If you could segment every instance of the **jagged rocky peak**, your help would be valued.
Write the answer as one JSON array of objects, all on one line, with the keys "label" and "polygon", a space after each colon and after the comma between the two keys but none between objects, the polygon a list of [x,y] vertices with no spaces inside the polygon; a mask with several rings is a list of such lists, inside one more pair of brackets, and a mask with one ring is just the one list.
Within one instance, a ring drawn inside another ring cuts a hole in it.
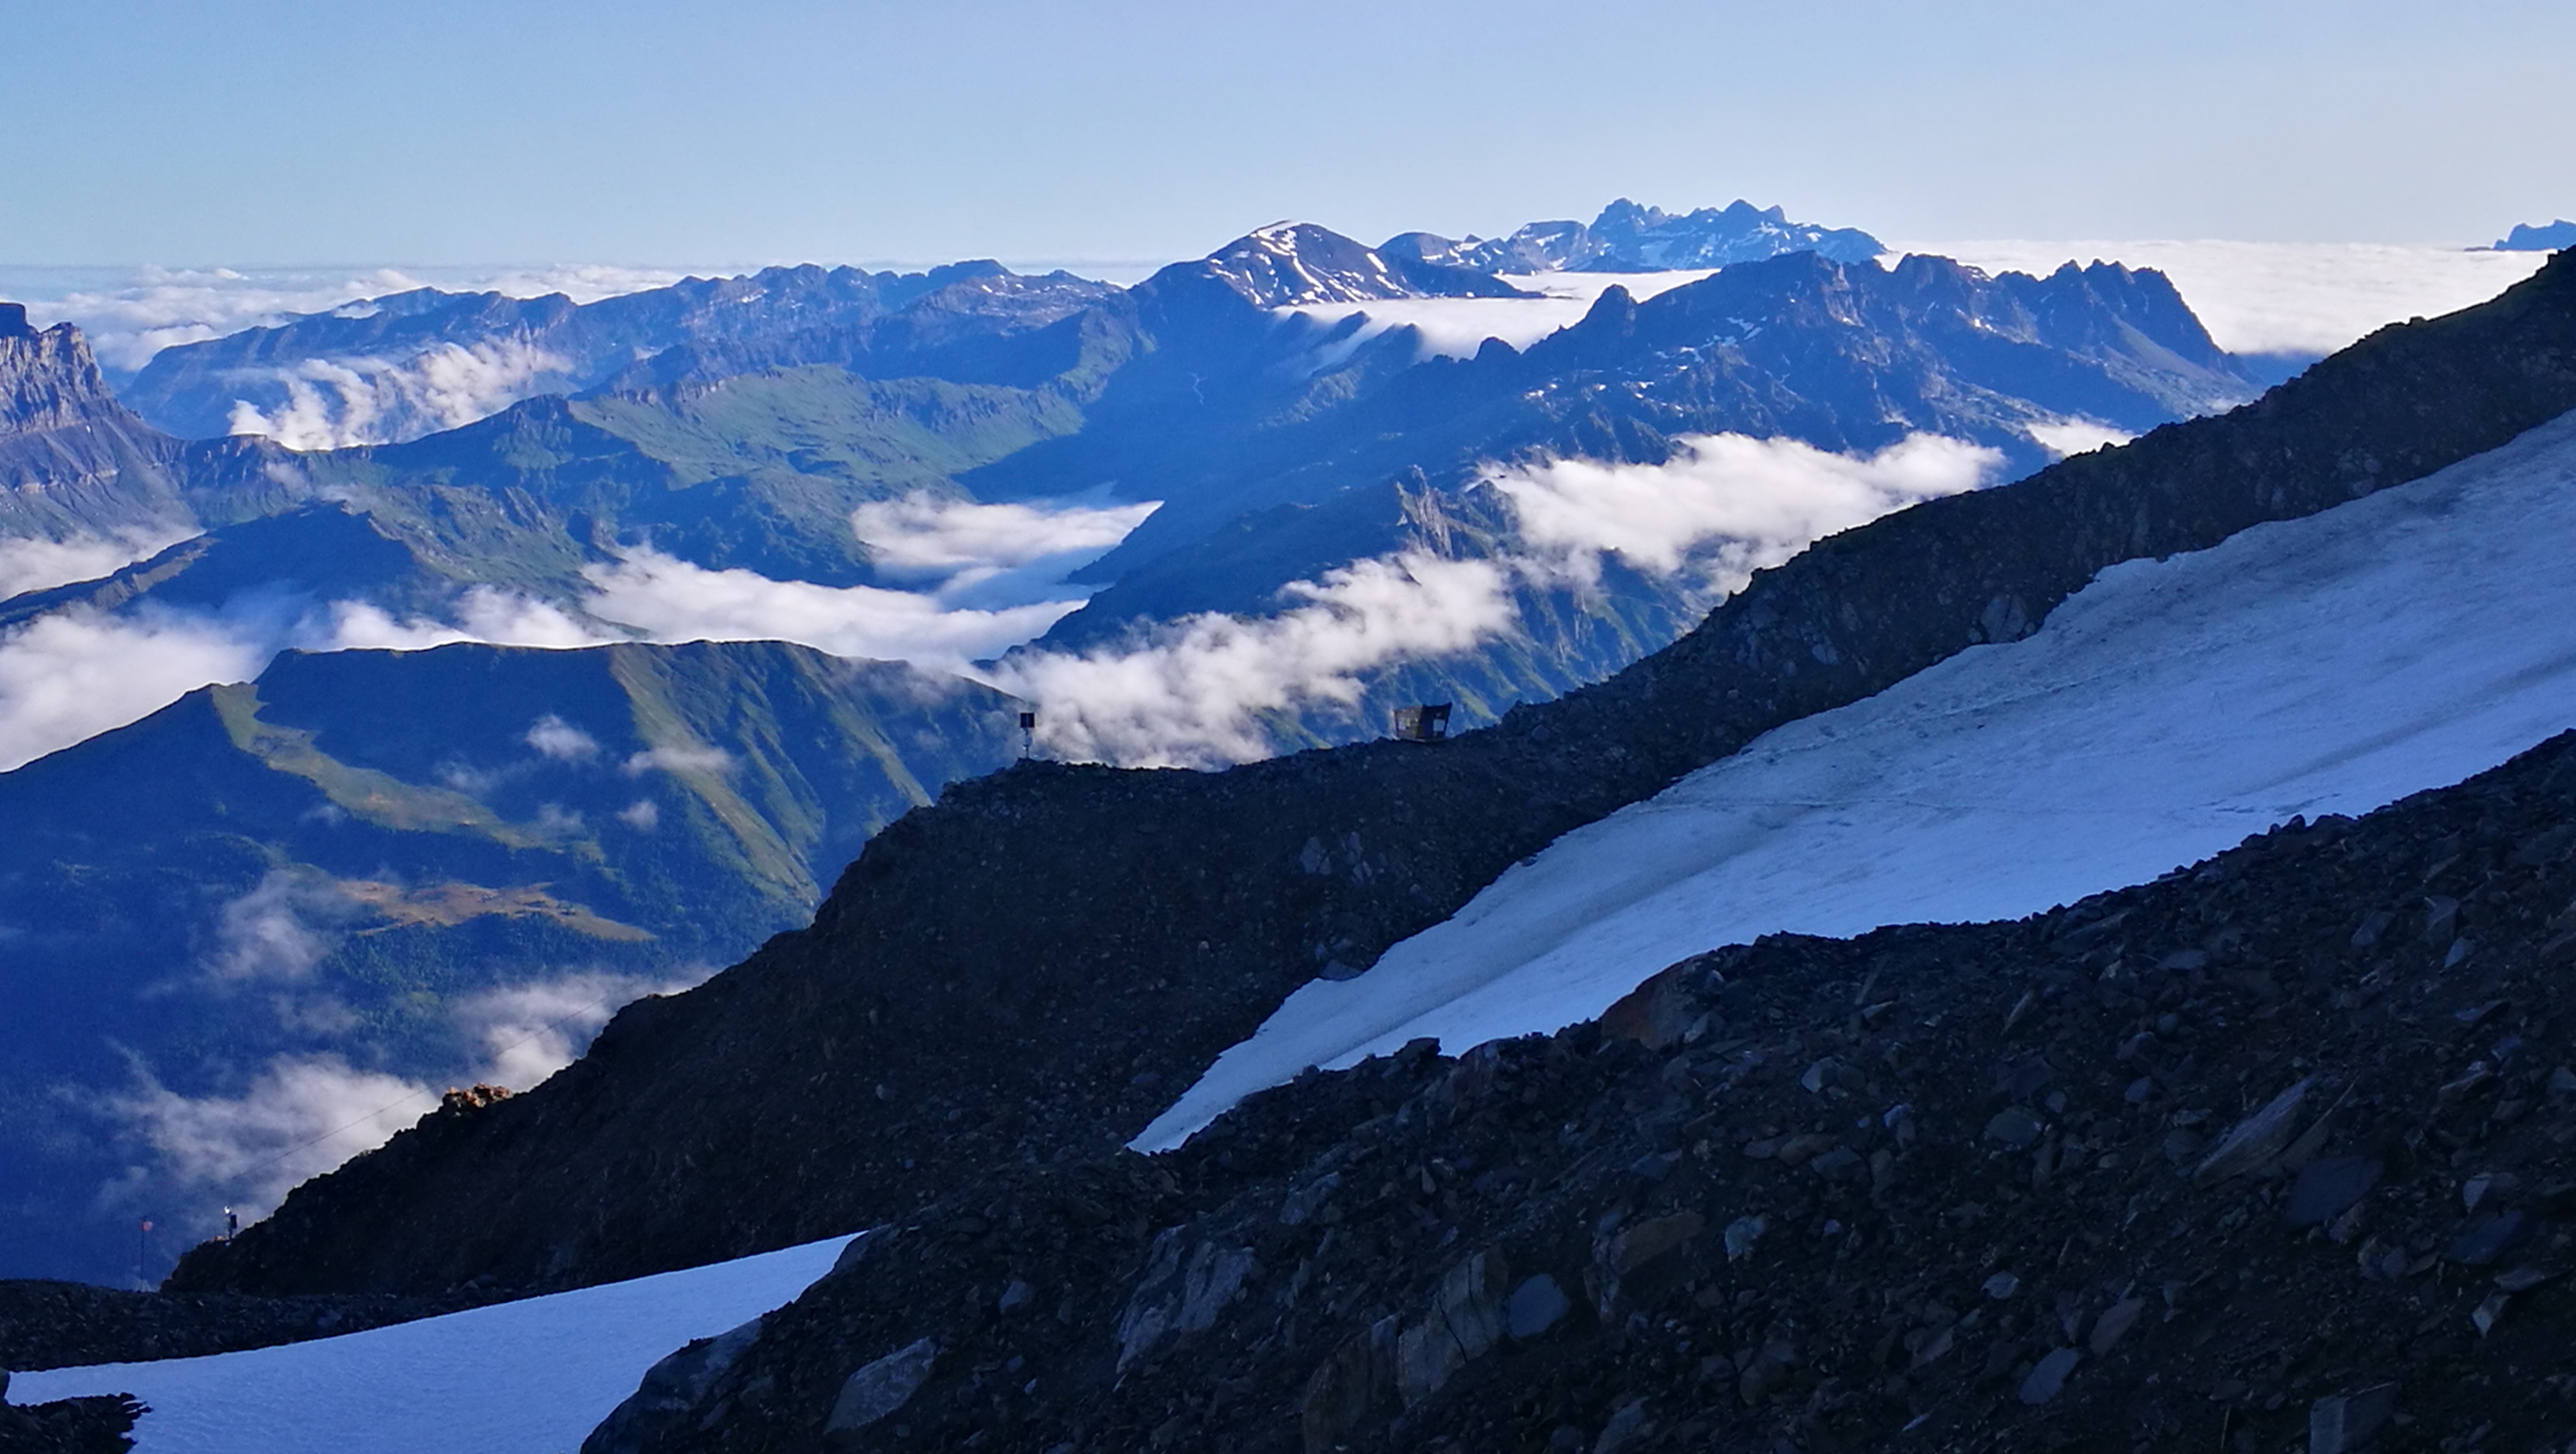
[{"label": "jagged rocky peak", "polygon": [[2517,223],[2507,236],[2493,244],[2493,249],[2501,251],[2553,251],[2576,246],[2576,221],[2560,219],[2547,224]]},{"label": "jagged rocky peak", "polygon": [[1757,208],[1741,198],[1724,208],[1702,208],[1678,215],[1621,198],[1609,204],[1589,226],[1569,219],[1531,223],[1502,238],[1453,240],[1422,232],[1398,235],[1380,249],[1389,255],[1481,271],[1522,274],[1552,271],[1655,271],[1719,267],[1807,250],[1841,262],[1869,261],[1886,250],[1876,238],[1858,229],[1832,228],[1790,220],[1781,207]]},{"label": "jagged rocky peak", "polygon": [[77,425],[103,410],[122,412],[108,392],[85,335],[68,322],[42,331],[30,325],[24,304],[0,302],[0,435],[42,432]]},{"label": "jagged rocky peak", "polygon": [[1256,230],[1211,254],[1200,266],[1257,306],[1272,308],[1427,297],[1514,297],[1526,294],[1482,271],[1375,249],[1315,224],[1282,221]]}]

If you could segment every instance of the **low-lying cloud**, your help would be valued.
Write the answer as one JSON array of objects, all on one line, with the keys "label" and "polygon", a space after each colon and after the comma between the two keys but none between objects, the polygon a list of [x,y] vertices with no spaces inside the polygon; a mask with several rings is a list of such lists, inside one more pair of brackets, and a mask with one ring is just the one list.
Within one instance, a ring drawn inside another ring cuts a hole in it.
[{"label": "low-lying cloud", "polygon": [[1668,577],[1690,566],[1722,593],[1739,589],[1755,570],[1783,562],[1815,540],[1925,500],[1975,489],[2003,465],[1999,451],[1941,436],[1919,433],[1864,457],[1833,453],[1790,439],[1723,434],[1682,439],[1675,459],[1661,465],[1624,465],[1572,459],[1492,471],[1485,481],[1510,500],[1524,539],[1540,558],[1578,584],[1597,584],[1602,556],[1615,554],[1635,569]]},{"label": "low-lying cloud", "polygon": [[593,970],[482,992],[459,1001],[452,1017],[478,1056],[475,1079],[524,1091],[573,1062],[618,1008],[648,994],[676,993],[704,980],[705,972],[657,978]]},{"label": "low-lying cloud", "polygon": [[1519,627],[1516,588],[1597,590],[1603,559],[1614,554],[1638,571],[1667,578],[1688,573],[1693,595],[1713,599],[1741,588],[1753,571],[1784,561],[1816,539],[1924,500],[1978,488],[2002,466],[2000,452],[1940,436],[1917,435],[1867,456],[1842,456],[1791,440],[1721,435],[1685,439],[1674,460],[1658,465],[1609,465],[1576,459],[1494,469],[1484,481],[1510,501],[1524,550],[1490,559],[1454,560],[1417,552],[1365,561],[1289,587],[1278,614],[1248,619],[1210,613],[1163,625],[1128,641],[1079,653],[1021,651],[1002,660],[985,678],[1040,706],[1040,738],[1054,755],[1135,765],[1213,765],[1257,759],[1275,750],[1264,717],[1348,709],[1358,704],[1369,674],[1410,661],[1456,655]]},{"label": "low-lying cloud", "polygon": [[197,532],[176,528],[164,530],[142,530],[55,540],[30,537],[0,538],[0,602],[30,592],[104,577],[130,564],[147,559]]},{"label": "low-lying cloud", "polygon": [[591,735],[550,712],[537,720],[523,736],[523,741],[543,757],[560,762],[580,762],[596,758],[601,750],[599,743]]},{"label": "low-lying cloud", "polygon": [[400,360],[368,356],[303,360],[262,375],[236,373],[235,386],[255,379],[285,392],[286,398],[264,410],[246,398],[235,400],[227,428],[235,435],[264,435],[293,450],[321,450],[410,439],[475,422],[532,395],[566,386],[571,362],[523,338],[505,338],[464,345],[442,342]]},{"label": "low-lying cloud", "polygon": [[1076,654],[1047,651],[1016,653],[985,675],[995,686],[1041,705],[1040,733],[1049,750],[1060,756],[1133,765],[1198,765],[1255,760],[1276,750],[1259,720],[1262,714],[1352,707],[1362,694],[1364,674],[1398,662],[1454,654],[1507,628],[1515,619],[1504,565],[1408,552],[1392,558],[1365,560],[1287,588],[1288,610],[1251,619],[1209,613],[1166,624],[1135,640]]},{"label": "low-lying cloud", "polygon": [[[1510,505],[1520,543],[1494,557],[1459,561],[1419,550],[1353,564],[1283,589],[1272,612],[1252,618],[1202,613],[1087,651],[1022,650],[979,668],[1039,636],[1080,603],[1055,582],[1066,565],[1121,540],[1151,505],[985,506],[913,498],[866,507],[855,520],[891,574],[912,573],[929,589],[841,588],[700,566],[645,548],[588,569],[579,611],[480,586],[460,596],[450,620],[396,617],[376,606],[346,601],[294,618],[107,617],[62,611],[0,637],[0,764],[14,764],[131,720],[206,682],[251,679],[278,647],[419,649],[461,640],[568,648],[638,638],[664,642],[785,640],[849,658],[898,660],[979,679],[1039,704],[1044,745],[1059,756],[1134,764],[1214,765],[1263,757],[1277,747],[1266,721],[1354,710],[1372,677],[1405,663],[1460,654],[1519,626],[1516,592],[1597,588],[1608,557],[1653,577],[1685,577],[1685,603],[1710,603],[1819,538],[1918,502],[1978,487],[2002,464],[1998,452],[1940,436],[1916,435],[1869,455],[1843,456],[1792,440],[1719,435],[1683,439],[1673,459],[1654,466],[1559,460],[1490,469],[1482,481]],[[704,749],[673,745],[627,759],[627,773],[720,769]],[[569,761],[583,752],[572,728],[538,723],[525,740],[538,754]],[[2048,437],[2056,448],[2095,441],[2079,420]],[[629,825],[647,829],[658,819],[638,812]],[[988,604],[1004,581],[1011,604]]]},{"label": "low-lying cloud", "polygon": [[1121,503],[1071,502],[986,504],[915,494],[898,499],[862,504],[851,515],[855,535],[870,547],[873,566],[889,580],[920,584],[951,604],[992,606],[1064,599],[1063,576],[1116,546],[1159,506],[1159,502]]},{"label": "low-lying cloud", "polygon": [[53,612],[0,633],[0,772],[151,714],[199,686],[252,679],[274,653],[269,629],[250,622],[149,611],[114,617],[82,606]]},{"label": "low-lying cloud", "polygon": [[274,1056],[238,1095],[185,1096],[171,1090],[138,1066],[135,1087],[105,1099],[102,1110],[142,1134],[168,1180],[181,1188],[219,1190],[227,1202],[254,1218],[271,1210],[290,1188],[382,1143],[434,1105],[436,1095],[425,1083],[383,1071],[359,1069],[340,1054],[325,1052]]},{"label": "low-lying cloud", "polygon": [[253,890],[225,904],[219,912],[215,946],[204,967],[212,978],[224,983],[301,982],[338,946],[338,925],[350,917],[355,906],[326,879],[284,868],[270,871]]},{"label": "low-lying cloud", "polygon": [[[292,1187],[383,1143],[437,1104],[438,1085],[419,1076],[359,1066],[337,1051],[273,1055],[237,1092],[188,1096],[170,1089],[138,1062],[129,1089],[98,1099],[97,1109],[143,1136],[168,1184],[233,1205],[248,1221],[267,1214]],[[454,1002],[448,1020],[466,1051],[458,1078],[444,1084],[487,1083],[524,1091],[573,1061],[618,1008],[647,994],[677,992],[705,979],[705,971],[655,977],[584,969],[480,992]]]},{"label": "low-lying cloud", "polygon": [[123,372],[139,371],[159,349],[223,336],[243,329],[284,323],[297,315],[334,312],[361,317],[375,310],[365,301],[426,286],[462,292],[490,291],[523,298],[562,292],[578,304],[676,283],[682,271],[571,263],[552,267],[502,269],[416,268],[334,272],[293,269],[5,269],[8,295],[22,300],[42,326],[69,320],[84,329],[103,364]]},{"label": "low-lying cloud", "polygon": [[643,548],[614,564],[585,569],[592,590],[584,605],[592,615],[636,629],[654,641],[788,640],[844,657],[899,660],[954,670],[1035,637],[1080,604],[1077,600],[1049,601],[992,609],[946,605],[934,595],[864,586],[839,588],[804,582],[775,580],[744,569],[711,570]]}]

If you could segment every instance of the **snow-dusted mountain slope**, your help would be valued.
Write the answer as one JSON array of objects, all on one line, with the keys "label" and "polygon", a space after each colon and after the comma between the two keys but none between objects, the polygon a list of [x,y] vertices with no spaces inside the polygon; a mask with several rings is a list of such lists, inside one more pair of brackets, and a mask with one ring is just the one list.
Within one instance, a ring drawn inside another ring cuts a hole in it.
[{"label": "snow-dusted mountain slope", "polygon": [[1972,648],[1867,700],[1779,728],[1653,798],[1572,833],[1506,873],[1449,920],[1390,949],[1366,975],[1304,986],[1136,1139],[1141,1150],[1171,1147],[1242,1096],[1317,1064],[1337,1067],[1426,1035],[1453,1051],[1594,1016],[1648,975],[1695,952],[1777,931],[1849,936],[1883,924],[2014,917],[2159,874],[2295,815],[2356,814],[2487,769],[2576,721],[2576,413],[2437,474],[2306,519],[2258,526],[2200,553],[2115,566],[2065,603],[2027,640]]},{"label": "snow-dusted mountain slope", "polygon": [[843,1236],[713,1265],[520,1301],[333,1338],[198,1358],[90,1366],[15,1375],[9,1399],[22,1405],[91,1394],[133,1393],[152,1408],[134,1429],[138,1454],[568,1454],[626,1397],[656,1361],[692,1340],[722,1333],[793,1299],[830,1268],[849,1238]]}]

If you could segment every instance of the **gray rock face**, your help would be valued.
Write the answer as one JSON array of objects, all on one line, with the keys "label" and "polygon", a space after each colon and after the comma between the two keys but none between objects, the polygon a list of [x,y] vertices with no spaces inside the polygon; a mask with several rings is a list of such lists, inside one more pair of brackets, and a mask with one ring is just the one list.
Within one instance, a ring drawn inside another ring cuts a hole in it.
[{"label": "gray rock face", "polygon": [[1187,1249],[1177,1228],[1158,1238],[1149,1267],[1131,1299],[1119,1326],[1119,1365],[1122,1369],[1150,1351],[1167,1336],[1187,1335],[1210,1328],[1253,1270],[1254,1258],[1249,1248],[1222,1248],[1205,1242]]},{"label": "gray rock face", "polygon": [[583,1442],[580,1454],[638,1454],[677,1434],[693,1422],[691,1411],[759,1334],[764,1319],[757,1317],[712,1339],[696,1341],[656,1362],[644,1375],[637,1392],[621,1403]]},{"label": "gray rock face", "polygon": [[2310,1408],[2308,1454],[2347,1454],[2364,1446],[2393,1413],[2397,1384],[2383,1383],[2348,1394],[2333,1395],[2316,1401]]},{"label": "gray rock face", "polygon": [[1511,1294],[1504,1308],[1507,1330],[1513,1338],[1525,1340],[1539,1336],[1557,1324],[1571,1309],[1571,1302],[1552,1276],[1542,1273],[1528,1278]]},{"label": "gray rock face", "polygon": [[2294,1229],[2324,1224],[2354,1205],[2380,1181],[2385,1165],[2376,1159],[2357,1157],[2332,1157],[2311,1162],[2300,1170],[2284,1205],[2284,1223]]},{"label": "gray rock face", "polygon": [[2066,1379],[2083,1356],[2074,1348],[2060,1347],[2045,1355],[2022,1382],[2017,1395],[2022,1404],[2035,1407],[2050,1403],[2063,1388]]},{"label": "gray rock face", "polygon": [[2243,1173],[2255,1171],[2277,1158],[2287,1148],[2297,1130],[2301,1109],[2314,1077],[2297,1082],[2229,1131],[2193,1174],[2196,1185],[2209,1186]]},{"label": "gray rock face", "polygon": [[932,1339],[924,1338],[859,1368],[848,1379],[836,1400],[825,1427],[826,1436],[849,1434],[869,1427],[900,1409],[929,1377],[937,1357],[937,1347]]}]

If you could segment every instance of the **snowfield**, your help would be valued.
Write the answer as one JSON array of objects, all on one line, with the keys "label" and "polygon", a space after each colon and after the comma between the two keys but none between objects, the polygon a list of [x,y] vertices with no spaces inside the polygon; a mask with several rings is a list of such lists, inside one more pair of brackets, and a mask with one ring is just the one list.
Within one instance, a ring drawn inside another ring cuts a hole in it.
[{"label": "snowfield", "polygon": [[727,1262],[302,1343],[196,1358],[18,1373],[10,1384],[9,1401],[23,1405],[82,1395],[132,1393],[151,1407],[134,1431],[139,1454],[570,1454],[608,1413],[635,1391],[648,1367],[694,1339],[716,1335],[793,1300],[829,1268],[850,1239],[845,1236]]},{"label": "snowfield", "polygon": [[1689,955],[1781,930],[1844,937],[1893,923],[2015,918],[2189,864],[2295,815],[2361,814],[2417,791],[2466,779],[2576,722],[2576,413],[2428,478],[2308,518],[2251,528],[2207,551],[2109,568],[2022,642],[1974,647],[1861,702],[1781,727],[1650,799],[1569,834],[1504,874],[1451,919],[1395,946],[1364,976],[1303,986],[1133,1142],[1142,1151],[1173,1147],[1242,1097],[1314,1066],[1341,1067],[1428,1035],[1452,1052],[1593,1017],[1646,977]]}]

